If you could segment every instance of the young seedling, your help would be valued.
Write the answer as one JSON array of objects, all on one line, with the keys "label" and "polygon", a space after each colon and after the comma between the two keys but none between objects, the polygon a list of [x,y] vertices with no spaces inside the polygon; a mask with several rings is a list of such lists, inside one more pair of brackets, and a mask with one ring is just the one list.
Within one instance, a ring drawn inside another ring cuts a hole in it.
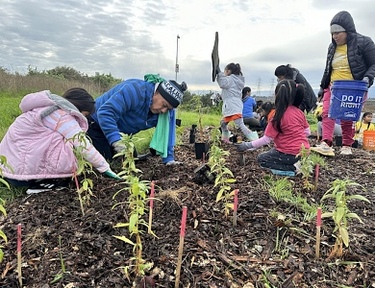
[{"label": "young seedling", "polygon": [[233,204],[232,199],[235,193],[229,185],[235,183],[236,180],[233,178],[234,176],[231,170],[225,166],[226,161],[225,157],[229,155],[229,151],[226,151],[216,145],[212,145],[210,149],[210,157],[208,163],[210,167],[211,172],[215,177],[214,187],[218,187],[219,191],[216,197],[216,202],[224,201],[224,214],[227,218],[231,209],[233,210]]},{"label": "young seedling", "polygon": [[[122,152],[118,153],[115,157],[124,156],[123,163],[122,165],[123,169],[119,174],[125,181],[126,186],[115,193],[113,197],[114,199],[121,191],[127,191],[129,196],[127,202],[130,212],[129,222],[119,223],[114,226],[116,228],[127,227],[129,232],[129,237],[125,236],[113,236],[116,238],[132,246],[134,254],[129,260],[130,264],[124,267],[124,274],[130,282],[130,273],[133,272],[136,277],[143,277],[148,270],[152,267],[152,263],[148,263],[143,259],[142,254],[143,249],[141,236],[144,232],[143,228],[149,231],[149,233],[156,237],[156,236],[143,218],[146,213],[147,194],[150,188],[150,181],[146,180],[140,180],[137,174],[143,172],[136,168],[134,154],[135,146],[131,136],[122,133],[121,142],[125,148]],[[113,206],[115,207],[123,203],[119,203]]]},{"label": "young seedling", "polygon": [[[303,144],[302,146],[299,155],[300,156],[301,170],[302,177],[304,181],[304,188],[305,188],[309,190],[313,189],[315,186],[315,189],[317,184],[314,184],[316,185],[311,184],[309,180],[311,175],[313,175],[314,170],[317,165],[322,166],[324,165],[324,159],[320,156],[314,153],[310,153],[308,149],[306,149]],[[316,178],[315,176],[315,181],[317,181]]]},{"label": "young seedling", "polygon": [[61,269],[61,272],[55,275],[54,279],[51,282],[51,284],[54,284],[60,281],[64,276],[67,273],[64,261],[62,254],[62,247],[61,242],[62,244],[61,237],[60,235],[58,239],[59,245],[59,253]]},{"label": "young seedling", "polygon": [[349,226],[349,221],[354,218],[363,223],[360,217],[355,213],[350,211],[348,205],[348,201],[355,199],[363,201],[370,203],[370,201],[365,197],[361,195],[348,195],[346,194],[349,188],[356,187],[360,188],[364,190],[365,188],[359,184],[349,179],[343,180],[338,179],[332,182],[332,186],[322,197],[321,202],[329,198],[336,200],[335,201],[335,206],[332,211],[323,213],[322,218],[330,217],[333,219],[335,226],[333,233],[337,233],[335,234],[336,239],[334,247],[328,258],[337,257],[341,257],[343,253],[343,245],[349,248],[349,234],[348,230]]},{"label": "young seedling", "polygon": [[[84,207],[89,205],[91,198],[93,194],[92,190],[94,186],[92,179],[88,178],[87,174],[95,174],[91,163],[86,160],[84,156],[85,155],[84,151],[87,150],[88,145],[89,141],[84,132],[82,132],[73,136],[72,141],[77,144],[73,146],[73,151],[77,160],[77,170],[73,172],[73,176],[76,186],[77,193],[79,198],[82,215],[85,215],[85,211]],[[78,176],[82,176],[81,185],[79,185]]]}]

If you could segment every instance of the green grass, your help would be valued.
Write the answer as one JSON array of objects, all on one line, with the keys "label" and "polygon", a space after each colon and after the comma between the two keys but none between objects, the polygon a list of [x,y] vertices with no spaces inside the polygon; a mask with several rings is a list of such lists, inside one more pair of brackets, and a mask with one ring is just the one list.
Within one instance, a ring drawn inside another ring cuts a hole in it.
[{"label": "green grass", "polygon": [[1,107],[0,112],[0,139],[2,139],[8,129],[9,126],[14,122],[15,118],[21,114],[19,107],[20,102],[22,98],[21,96],[19,97],[15,97],[8,94],[1,93],[0,96]]}]

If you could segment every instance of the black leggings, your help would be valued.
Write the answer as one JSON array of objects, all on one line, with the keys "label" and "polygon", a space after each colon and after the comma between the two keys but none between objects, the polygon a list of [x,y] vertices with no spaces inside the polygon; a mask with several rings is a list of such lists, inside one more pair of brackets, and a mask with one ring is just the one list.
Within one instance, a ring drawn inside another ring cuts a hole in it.
[{"label": "black leggings", "polygon": [[259,154],[257,160],[261,167],[266,168],[274,169],[284,171],[295,171],[296,167],[292,164],[294,164],[300,160],[300,156],[290,155],[292,154],[286,154],[278,151],[274,148],[272,148],[272,149],[266,152]]}]

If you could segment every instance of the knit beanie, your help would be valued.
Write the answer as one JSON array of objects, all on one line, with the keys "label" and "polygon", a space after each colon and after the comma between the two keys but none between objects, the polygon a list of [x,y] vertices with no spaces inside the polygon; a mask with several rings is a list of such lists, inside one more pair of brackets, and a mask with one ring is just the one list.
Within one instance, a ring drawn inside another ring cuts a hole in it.
[{"label": "knit beanie", "polygon": [[182,101],[184,93],[187,89],[187,86],[185,82],[180,83],[179,85],[176,81],[170,80],[169,81],[165,81],[161,82],[157,88],[157,90],[165,100],[167,100],[172,106],[172,107],[176,108]]},{"label": "knit beanie", "polygon": [[345,32],[346,31],[345,28],[344,28],[341,26],[337,24],[332,24],[330,30],[331,33]]}]

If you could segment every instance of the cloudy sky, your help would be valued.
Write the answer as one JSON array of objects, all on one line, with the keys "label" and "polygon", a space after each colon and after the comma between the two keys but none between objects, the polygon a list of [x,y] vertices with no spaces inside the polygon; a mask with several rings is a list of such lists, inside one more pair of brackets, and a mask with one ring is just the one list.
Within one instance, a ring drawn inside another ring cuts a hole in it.
[{"label": "cloudy sky", "polygon": [[[263,0],[78,0],[0,0],[2,11],[0,23],[0,66],[12,72],[27,73],[28,65],[41,71],[61,66],[71,67],[91,76],[96,72],[105,74],[110,73],[118,79],[141,78],[148,73],[158,73],[165,78],[175,79],[176,55],[180,69],[176,80],[186,82],[191,91],[204,90],[220,91],[216,83],[211,81],[211,55],[215,32],[219,31],[219,50],[221,69],[230,62],[240,63],[248,86],[257,94],[261,90],[268,94],[275,86],[274,70],[278,65],[290,63],[301,71],[317,91],[324,68],[327,49],[330,42],[329,24],[333,16],[341,10],[347,10],[353,16],[358,32],[371,37],[375,40],[375,5],[373,0]],[[370,89],[370,95],[375,97],[375,89]]]}]

